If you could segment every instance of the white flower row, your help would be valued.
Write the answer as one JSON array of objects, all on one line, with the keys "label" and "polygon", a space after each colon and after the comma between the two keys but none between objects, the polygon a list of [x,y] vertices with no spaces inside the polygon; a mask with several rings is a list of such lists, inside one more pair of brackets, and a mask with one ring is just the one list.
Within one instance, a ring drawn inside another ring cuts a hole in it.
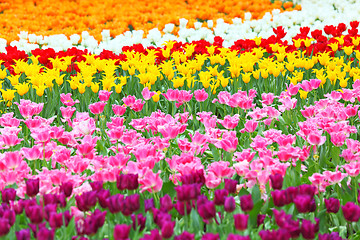
[{"label": "white flower row", "polygon": [[[234,18],[232,24],[225,23],[223,19],[216,19],[216,27],[213,27],[214,23],[211,19],[207,23],[208,28],[202,27],[202,23],[196,22],[194,28],[187,28],[187,19],[180,19],[179,26],[180,29],[177,35],[172,34],[175,25],[171,23],[167,24],[163,30],[164,35],[157,28],[150,30],[147,36],[144,36],[144,31],[140,30],[134,31],[128,31],[111,39],[109,30],[103,30],[102,35],[102,40],[99,44],[92,35],[91,37],[88,32],[82,32],[81,37],[77,34],[70,36],[70,39],[64,35],[39,36],[25,32],[20,32],[19,36],[20,40],[11,42],[10,45],[27,52],[40,47],[44,48],[52,48],[56,51],[61,51],[75,46],[80,49],[87,49],[92,53],[98,54],[104,50],[109,50],[119,54],[124,46],[128,46],[141,43],[144,47],[153,46],[160,46],[165,42],[171,40],[186,42],[203,39],[213,43],[215,35],[224,38],[224,47],[230,47],[237,39],[252,39],[256,37],[268,37],[274,34],[272,30],[274,27],[283,26],[287,34],[284,39],[290,41],[299,31],[300,27],[306,26],[310,27],[311,31],[317,29],[323,29],[325,25],[336,25],[342,22],[348,26],[351,21],[357,20],[360,13],[360,5],[357,0],[299,0],[294,2],[302,6],[302,10],[281,13],[276,9],[268,13],[260,20],[251,20],[251,13],[246,13],[244,19]],[[0,52],[5,52],[6,40],[0,38]]]}]

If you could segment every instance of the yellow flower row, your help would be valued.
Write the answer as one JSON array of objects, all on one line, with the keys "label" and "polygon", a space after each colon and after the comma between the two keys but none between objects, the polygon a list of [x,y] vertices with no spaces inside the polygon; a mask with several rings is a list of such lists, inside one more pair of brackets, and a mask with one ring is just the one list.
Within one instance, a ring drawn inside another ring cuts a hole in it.
[{"label": "yellow flower row", "polygon": [[[227,48],[219,48],[220,54],[214,54],[214,46],[207,47],[210,55],[198,55],[193,59],[187,59],[194,53],[194,45],[186,45],[184,53],[176,52],[168,55],[170,59],[158,65],[155,64],[156,50],[148,50],[146,55],[138,52],[130,51],[124,52],[128,59],[117,65],[115,60],[95,58],[95,55],[85,55],[86,60],[76,63],[79,70],[74,76],[65,71],[71,64],[71,57],[65,57],[50,60],[54,64],[52,69],[47,68],[38,63],[37,58],[30,56],[31,62],[17,61],[13,66],[15,75],[10,75],[8,70],[3,65],[0,75],[2,98],[6,101],[12,101],[16,92],[21,96],[25,95],[31,87],[35,89],[37,95],[41,97],[46,89],[53,89],[55,83],[60,87],[66,82],[72,90],[77,90],[82,95],[88,87],[95,93],[100,89],[113,90],[119,94],[131,78],[134,84],[139,84],[150,89],[163,91],[165,85],[169,88],[182,88],[189,89],[202,87],[211,89],[214,94],[220,89],[236,83],[247,84],[252,81],[275,81],[279,79],[295,85],[304,79],[315,78],[320,79],[323,85],[328,81],[333,85],[339,84],[343,88],[347,87],[349,79],[360,79],[360,68],[350,58],[360,59],[360,50],[351,51],[345,48],[345,52],[339,52],[333,57],[328,53],[319,53],[315,56],[305,57],[303,51],[285,52],[285,47],[276,44],[272,46],[275,57],[266,57],[264,48],[255,48],[251,51],[240,54]],[[174,42],[168,42],[165,49],[171,49]]]}]

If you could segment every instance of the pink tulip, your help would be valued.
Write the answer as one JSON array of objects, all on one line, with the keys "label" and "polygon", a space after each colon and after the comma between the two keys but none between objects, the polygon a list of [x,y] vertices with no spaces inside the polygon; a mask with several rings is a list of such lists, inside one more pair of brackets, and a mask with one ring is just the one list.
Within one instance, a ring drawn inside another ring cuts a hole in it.
[{"label": "pink tulip", "polygon": [[220,161],[218,162],[214,162],[209,165],[207,170],[209,171],[207,172],[212,172],[214,173],[216,177],[223,178],[231,178],[235,172],[233,168],[229,167],[230,163],[231,162]]},{"label": "pink tulip", "polygon": [[258,125],[258,122],[256,121],[251,120],[247,120],[244,126],[245,128],[239,131],[242,133],[247,132],[251,133],[255,131]]},{"label": "pink tulip", "polygon": [[39,103],[39,104],[32,102],[29,100],[20,99],[20,104],[15,102],[16,106],[17,104],[21,115],[25,118],[29,118],[40,113],[43,109],[44,103]]},{"label": "pink tulip", "polygon": [[152,98],[152,96],[153,96],[157,93],[153,92],[150,92],[149,88],[147,87],[145,87],[142,91],[142,95],[144,99],[144,100],[148,100]]},{"label": "pink tulip", "polygon": [[6,161],[6,165],[8,169],[15,169],[22,163],[23,159],[22,155],[19,151],[16,151],[12,152],[6,152],[4,156],[4,158]]},{"label": "pink tulip", "polygon": [[89,105],[89,109],[91,112],[92,113],[96,115],[101,114],[104,110],[104,108],[106,104],[105,102],[97,102]]},{"label": "pink tulip", "polygon": [[143,100],[139,99],[137,99],[131,107],[130,105],[130,109],[136,112],[140,112],[142,110],[145,103]]},{"label": "pink tulip", "polygon": [[117,105],[113,104],[115,105],[112,105],[112,109],[115,115],[120,116],[124,115],[126,111],[126,107],[125,106]]},{"label": "pink tulip", "polygon": [[203,89],[199,90],[194,91],[194,93],[196,101],[200,102],[204,102],[208,97],[208,93]]},{"label": "pink tulip", "polygon": [[225,128],[230,130],[236,128],[239,122],[239,115],[237,114],[233,115],[235,116],[231,116],[229,115],[225,116],[224,120],[218,120],[217,122],[224,126]]},{"label": "pink tulip", "polygon": [[22,142],[23,139],[19,139],[17,135],[13,134],[2,134],[4,135],[0,136],[0,140],[1,138],[3,142],[6,147],[12,147],[17,145]]},{"label": "pink tulip", "polygon": [[143,177],[140,180],[139,178],[139,182],[141,190],[140,192],[148,191],[151,193],[158,192],[161,190],[163,183],[163,182],[159,175],[160,175],[161,172],[160,171],[157,173],[156,174],[152,172],[153,171],[148,169],[145,173]]},{"label": "pink tulip", "polygon": [[24,148],[26,147],[21,148],[21,152],[24,157],[28,160],[32,161],[33,160],[42,159],[43,157],[43,150],[41,146],[36,145],[31,148]]},{"label": "pink tulip", "polygon": [[325,136],[321,136],[321,134],[311,133],[310,133],[307,139],[310,144],[313,145],[319,146],[325,143],[326,139],[326,137]]},{"label": "pink tulip", "polygon": [[70,93],[66,93],[68,94],[61,93],[60,95],[60,99],[63,104],[67,106],[71,106],[70,107],[76,104],[77,103],[79,103],[79,100],[75,100],[75,101],[71,98],[72,94]]},{"label": "pink tulip", "polygon": [[263,101],[259,101],[264,105],[271,105],[273,102],[275,98],[274,94],[272,93],[263,93],[261,94],[262,100]]},{"label": "pink tulip", "polygon": [[100,101],[105,102],[107,102],[109,100],[110,96],[112,93],[112,91],[108,92],[110,91],[103,90],[100,90],[98,94],[99,94],[99,97]]}]

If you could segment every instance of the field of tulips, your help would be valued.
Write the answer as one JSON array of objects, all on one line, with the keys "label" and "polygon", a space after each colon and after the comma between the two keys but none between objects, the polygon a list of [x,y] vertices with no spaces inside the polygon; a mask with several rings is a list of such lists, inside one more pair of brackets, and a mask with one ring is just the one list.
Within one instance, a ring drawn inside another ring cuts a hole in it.
[{"label": "field of tulips", "polygon": [[[118,240],[129,239],[219,240],[360,239],[360,140],[360,47],[359,22],[355,19],[360,10],[352,1],[344,1],[342,7],[334,0],[272,1],[223,1],[220,5],[215,1],[178,1],[176,8],[171,1],[131,1],[119,5],[118,1],[62,1],[60,7],[48,0],[1,1],[0,78],[0,239],[70,239],[75,240],[98,239]],[[319,12],[305,20],[306,15],[315,9]],[[121,9],[126,13],[121,19],[117,9]],[[134,4],[140,4],[137,10],[130,10]],[[326,16],[321,11],[329,9]]]}]

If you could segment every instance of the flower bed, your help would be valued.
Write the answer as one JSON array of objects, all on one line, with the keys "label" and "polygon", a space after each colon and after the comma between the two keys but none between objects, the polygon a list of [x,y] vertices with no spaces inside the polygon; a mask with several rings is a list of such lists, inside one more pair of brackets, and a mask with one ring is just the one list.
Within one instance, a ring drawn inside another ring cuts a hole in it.
[{"label": "flower bed", "polygon": [[359,185],[359,105],[360,97],[359,62],[360,56],[358,27],[359,21],[322,26],[319,30],[307,25],[295,31],[277,25],[271,35],[249,39],[233,39],[231,45],[226,36],[212,36],[212,41],[166,41],[164,45],[150,44],[120,45],[115,52],[102,47],[86,48],[79,46],[62,51],[43,45],[41,49],[34,45],[25,51],[15,46],[7,46],[0,56],[1,101],[0,106],[0,184],[2,203],[0,207],[0,237],[11,239],[238,239],[358,239],[360,226]]}]

